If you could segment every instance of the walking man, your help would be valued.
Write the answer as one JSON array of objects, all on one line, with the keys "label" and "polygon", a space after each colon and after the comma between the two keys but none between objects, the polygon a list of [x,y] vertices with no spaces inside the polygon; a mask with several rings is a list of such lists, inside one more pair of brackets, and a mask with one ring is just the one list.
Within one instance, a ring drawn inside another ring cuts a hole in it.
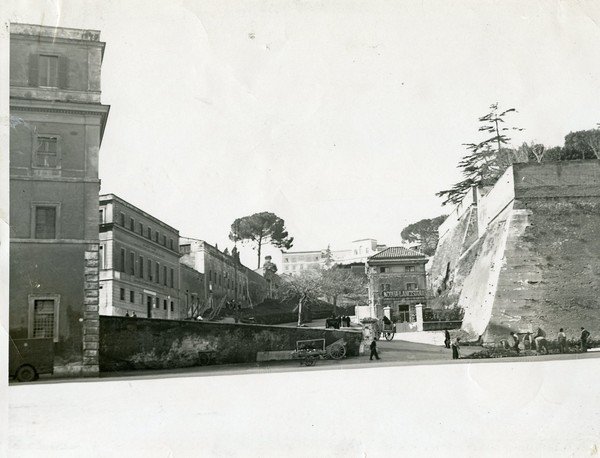
[{"label": "walking man", "polygon": [[376,359],[376,360],[380,360],[380,358],[378,355],[377,349],[376,346],[376,341],[377,340],[373,339],[370,345],[370,360],[374,359],[373,358],[374,355]]},{"label": "walking man", "polygon": [[559,352],[562,353],[566,353],[567,351],[566,339],[566,335],[563,328],[560,328],[558,335],[558,340]]},{"label": "walking man", "polygon": [[452,355],[453,359],[459,359],[460,339],[461,341],[460,337],[457,337],[452,343]]},{"label": "walking man", "polygon": [[450,334],[448,329],[445,329],[445,341],[444,339],[445,346],[448,350],[450,348],[451,338]]},{"label": "walking man", "polygon": [[581,327],[581,351],[583,352],[587,352],[587,350],[588,346],[587,341],[590,335],[589,331],[588,331],[583,327]]}]

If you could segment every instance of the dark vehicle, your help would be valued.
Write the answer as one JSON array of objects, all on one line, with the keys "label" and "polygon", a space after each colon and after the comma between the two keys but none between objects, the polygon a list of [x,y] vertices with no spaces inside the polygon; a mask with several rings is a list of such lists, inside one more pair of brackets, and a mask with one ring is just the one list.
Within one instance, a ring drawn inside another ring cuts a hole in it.
[{"label": "dark vehicle", "polygon": [[52,374],[54,370],[54,343],[52,338],[18,339],[9,338],[9,376],[14,378],[20,382],[30,382],[38,379],[40,374]]}]

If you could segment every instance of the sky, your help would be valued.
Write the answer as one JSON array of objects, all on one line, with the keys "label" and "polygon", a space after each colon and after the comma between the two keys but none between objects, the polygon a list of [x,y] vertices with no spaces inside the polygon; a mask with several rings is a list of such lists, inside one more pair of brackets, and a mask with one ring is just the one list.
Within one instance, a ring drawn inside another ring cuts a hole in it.
[{"label": "sky", "polygon": [[[268,210],[283,218],[297,250],[343,248],[353,240],[370,237],[390,246],[401,243],[400,231],[408,224],[450,212],[434,194],[461,179],[456,164],[465,153],[463,143],[481,139],[477,121],[493,102],[519,111],[508,119],[525,130],[513,136],[513,145],[534,140],[550,146],[561,145],[567,132],[595,127],[600,118],[600,2],[517,1],[229,1],[87,0],[46,1],[20,0],[6,9],[9,21],[99,30],[106,47],[102,70],[102,101],[112,106],[100,153],[101,193],[114,193],[178,229],[181,235],[202,239],[221,248],[233,247],[227,236],[234,218]],[[256,253],[242,247],[242,261],[251,268],[256,266]],[[269,248],[265,251],[279,261],[279,250]]]}]

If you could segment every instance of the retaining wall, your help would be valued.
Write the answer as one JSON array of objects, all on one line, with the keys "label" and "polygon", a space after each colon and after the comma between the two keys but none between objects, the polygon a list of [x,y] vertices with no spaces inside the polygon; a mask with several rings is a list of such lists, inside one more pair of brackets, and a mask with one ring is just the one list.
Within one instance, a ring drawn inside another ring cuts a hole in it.
[{"label": "retaining wall", "polygon": [[100,347],[99,351],[100,371],[112,371],[136,369],[156,369],[185,367],[201,365],[202,352],[214,352],[216,364],[256,362],[258,352],[272,351],[293,350],[297,340],[324,338],[328,345],[343,337],[347,344],[347,356],[358,356],[363,332],[347,330],[331,330],[308,328],[222,323],[166,320],[110,316],[100,316]]}]

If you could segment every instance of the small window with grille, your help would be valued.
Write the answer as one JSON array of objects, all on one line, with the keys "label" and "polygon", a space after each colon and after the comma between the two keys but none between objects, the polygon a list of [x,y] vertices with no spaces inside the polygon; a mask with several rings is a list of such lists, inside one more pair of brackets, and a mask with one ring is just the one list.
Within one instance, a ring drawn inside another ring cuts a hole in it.
[{"label": "small window with grille", "polygon": [[32,338],[54,338],[55,322],[55,301],[51,299],[40,299],[34,301]]}]

